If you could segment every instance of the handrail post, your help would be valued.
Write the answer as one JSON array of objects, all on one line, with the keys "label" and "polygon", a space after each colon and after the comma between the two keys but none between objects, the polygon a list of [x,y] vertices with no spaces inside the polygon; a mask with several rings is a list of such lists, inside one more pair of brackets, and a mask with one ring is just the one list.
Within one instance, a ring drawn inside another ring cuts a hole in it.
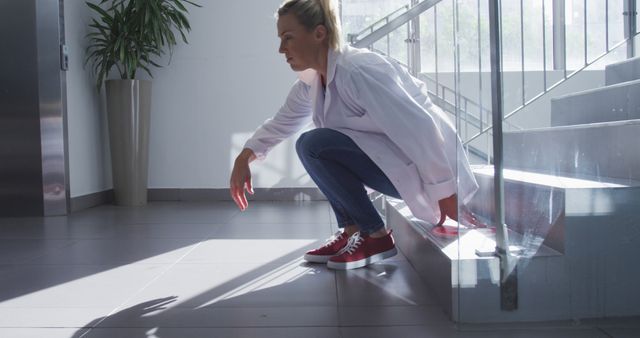
[{"label": "handrail post", "polygon": [[[421,71],[420,41],[420,15],[418,15],[410,21],[412,28],[411,40],[412,48],[413,68],[414,76],[417,76]],[[412,7],[418,4],[420,0],[412,0],[411,5]]]},{"label": "handrail post", "polygon": [[553,70],[566,70],[566,36],[565,13],[565,0],[553,0],[553,6],[552,10],[553,20]]},{"label": "handrail post", "polygon": [[491,78],[493,135],[494,181],[494,193],[495,213],[494,224],[496,228],[496,244],[495,253],[500,259],[501,283],[501,310],[512,311],[517,309],[518,303],[516,257],[512,255],[509,249],[509,241],[507,229],[505,222],[504,199],[503,156],[503,135],[502,128],[503,118],[502,79],[500,22],[501,12],[500,0],[489,0],[490,41],[491,55]]},{"label": "handrail post", "polygon": [[[407,44],[407,56],[409,68],[409,71],[412,75],[417,77],[421,71],[420,48],[420,34],[419,15],[417,15],[407,22],[407,38],[405,41]],[[411,0],[411,8],[419,3],[419,0]]]},{"label": "handrail post", "polygon": [[635,45],[634,36],[636,35],[637,23],[637,15],[636,0],[624,0],[624,10],[623,14],[625,18],[624,21],[625,26],[624,33],[625,39],[628,39],[627,48],[627,58],[631,58],[635,56]]}]

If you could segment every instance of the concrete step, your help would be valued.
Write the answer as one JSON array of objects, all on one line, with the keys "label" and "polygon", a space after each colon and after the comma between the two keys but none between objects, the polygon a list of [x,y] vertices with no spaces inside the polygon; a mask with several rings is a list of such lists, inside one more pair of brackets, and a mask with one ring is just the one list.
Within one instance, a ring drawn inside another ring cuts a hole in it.
[{"label": "concrete step", "polygon": [[[545,300],[541,302],[540,296],[527,291],[518,295],[520,303],[530,303],[535,305],[518,312],[505,312],[500,310],[500,260],[496,257],[480,257],[475,254],[475,250],[495,246],[495,234],[488,229],[462,231],[460,237],[445,238],[434,235],[433,230],[434,226],[413,217],[401,200],[387,199],[386,214],[387,223],[394,231],[394,237],[397,245],[433,293],[443,309],[454,321],[464,323],[553,320],[564,315],[568,311],[556,307],[544,308],[556,298],[553,294],[542,295]],[[540,289],[565,290],[568,286],[565,280],[557,278],[528,278],[532,274],[541,276],[549,274],[559,276],[562,268],[562,255],[552,249],[540,247],[538,251],[528,256],[528,270],[520,269],[518,273],[525,273],[518,281],[520,290],[535,290]],[[517,238],[519,234],[510,232],[511,237]]]},{"label": "concrete step", "polygon": [[588,179],[609,178],[640,180],[640,149],[637,145],[637,139],[640,134],[640,120],[621,121],[534,129],[504,133],[504,168],[529,171],[553,175],[579,178],[584,177]]},{"label": "concrete step", "polygon": [[[522,242],[512,239],[511,243],[533,251],[540,244],[562,253],[566,252],[565,225],[575,217],[608,215],[618,213],[629,213],[635,210],[634,202],[640,204],[640,181],[605,178],[580,178],[559,176],[509,169],[505,169],[503,173],[504,181],[505,221],[510,229],[522,235]],[[472,211],[490,223],[494,213],[494,166],[476,166],[473,170],[480,188],[468,204]]]},{"label": "concrete step", "polygon": [[626,60],[608,65],[605,68],[605,85],[611,85],[624,82],[637,80],[640,79],[640,57],[635,57]]},{"label": "concrete step", "polygon": [[551,126],[559,126],[605,122],[636,119],[640,119],[640,80],[635,80],[571,94],[555,98],[551,100]]},{"label": "concrete step", "polygon": [[[640,256],[640,215],[635,211],[640,203],[640,181],[631,186],[616,180],[594,181],[509,170],[505,170],[505,198],[509,243],[525,249],[518,259],[517,269],[518,283],[518,310],[503,312],[500,308],[500,260],[496,257],[479,257],[475,250],[495,246],[495,233],[489,229],[471,229],[460,223],[460,236],[445,238],[435,235],[434,226],[413,217],[401,200],[387,199],[385,210],[387,222],[394,232],[397,245],[433,291],[442,307],[456,322],[493,322],[538,321],[640,315],[640,308],[634,305],[640,302],[640,294],[632,292],[640,282],[640,269],[636,269],[636,258]],[[474,168],[481,189],[467,205],[482,218],[490,220],[493,210],[493,167]]]}]

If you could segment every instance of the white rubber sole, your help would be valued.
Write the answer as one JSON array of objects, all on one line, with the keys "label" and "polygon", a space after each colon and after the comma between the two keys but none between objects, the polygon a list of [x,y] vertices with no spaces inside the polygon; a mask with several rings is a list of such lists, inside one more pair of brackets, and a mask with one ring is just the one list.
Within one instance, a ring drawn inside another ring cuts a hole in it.
[{"label": "white rubber sole", "polygon": [[333,269],[346,270],[358,268],[366,266],[374,263],[397,255],[397,251],[396,247],[389,250],[369,257],[365,259],[362,259],[358,261],[344,263],[329,261],[327,261],[327,267]]},{"label": "white rubber sole", "polygon": [[323,256],[317,255],[313,255],[305,254],[304,256],[304,260],[311,263],[327,263],[331,257],[334,257],[331,255]]}]

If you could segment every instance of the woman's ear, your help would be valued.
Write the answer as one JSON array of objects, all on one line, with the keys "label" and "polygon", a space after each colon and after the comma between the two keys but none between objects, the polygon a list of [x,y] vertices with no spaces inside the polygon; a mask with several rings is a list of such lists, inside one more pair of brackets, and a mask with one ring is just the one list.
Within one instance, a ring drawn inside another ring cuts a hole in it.
[{"label": "woman's ear", "polygon": [[325,26],[321,24],[317,26],[316,27],[314,31],[314,36],[316,40],[324,40],[327,36],[327,30]]}]

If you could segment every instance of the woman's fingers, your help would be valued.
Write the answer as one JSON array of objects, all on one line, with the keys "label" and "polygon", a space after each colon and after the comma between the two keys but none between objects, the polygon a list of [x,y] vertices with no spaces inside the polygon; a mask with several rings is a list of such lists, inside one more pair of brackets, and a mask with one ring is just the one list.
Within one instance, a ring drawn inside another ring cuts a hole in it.
[{"label": "woman's fingers", "polygon": [[479,228],[485,228],[489,227],[489,225],[480,220],[472,211],[465,206],[465,207],[462,208],[463,218],[469,224]]},{"label": "woman's fingers", "polygon": [[239,199],[242,205],[242,211],[243,211],[247,208],[248,204],[246,197],[246,195],[244,189],[240,189],[239,192]]},{"label": "woman's fingers", "polygon": [[252,185],[251,177],[249,175],[246,180],[245,185],[248,192],[253,195],[254,193]]},{"label": "woman's fingers", "polygon": [[253,193],[253,190],[251,186],[251,175],[248,166],[244,167],[243,165],[236,162],[232,171],[230,182],[230,193],[233,200],[242,212],[248,207],[248,203],[246,197],[245,190],[245,186],[247,186],[247,190],[251,193]]},{"label": "woman's fingers", "polygon": [[238,205],[242,212],[243,211],[247,208],[248,205],[244,191],[244,189],[242,185],[237,185],[236,188],[235,194]]},{"label": "woman's fingers", "polygon": [[247,171],[248,172],[244,173],[242,183],[239,188],[238,191],[240,200],[243,206],[242,210],[244,210],[248,207],[248,203],[245,192],[245,188],[250,194],[254,194],[251,185],[251,177],[250,172],[247,167]]},{"label": "woman's fingers", "polygon": [[440,219],[436,226],[441,226],[443,225],[445,220],[446,220],[446,213],[444,213],[441,209],[440,215],[441,213]]},{"label": "woman's fingers", "polygon": [[237,187],[236,186],[232,184],[231,187],[231,196],[234,202],[235,202],[239,209],[243,210],[242,204],[239,198],[238,191]]},{"label": "woman's fingers", "polygon": [[243,211],[247,208],[247,203],[246,198],[244,194],[244,192],[238,192],[236,195],[235,200],[236,198],[236,203],[242,212]]},{"label": "woman's fingers", "polygon": [[246,197],[243,202],[243,198],[242,198],[244,194],[243,190],[242,185],[238,184],[233,178],[230,184],[230,190],[231,196],[233,200],[236,204],[240,210],[242,210],[246,209]]}]

